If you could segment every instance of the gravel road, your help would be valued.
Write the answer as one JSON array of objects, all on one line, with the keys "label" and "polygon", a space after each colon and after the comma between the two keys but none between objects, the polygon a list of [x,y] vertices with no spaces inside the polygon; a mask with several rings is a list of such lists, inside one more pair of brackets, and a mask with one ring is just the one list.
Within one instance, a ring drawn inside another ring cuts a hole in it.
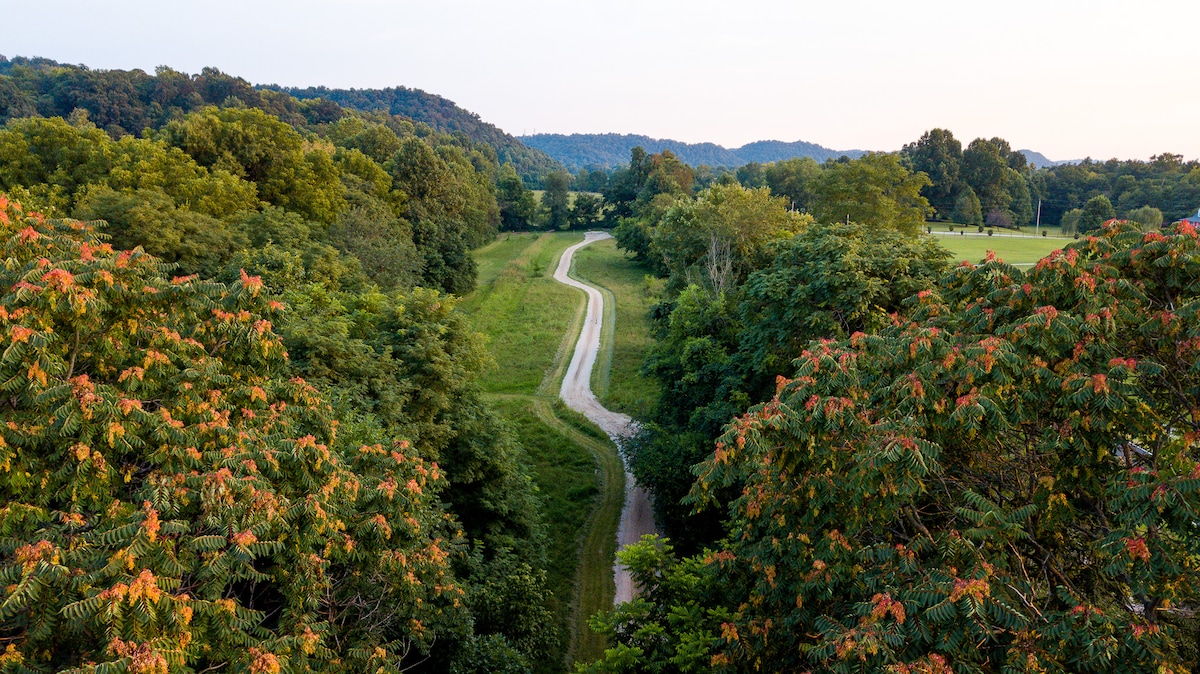
[{"label": "gravel road", "polygon": [[[587,232],[584,241],[565,249],[554,275],[557,281],[585,291],[588,296],[586,318],[571,361],[561,386],[560,396],[569,408],[581,413],[607,433],[616,445],[621,449],[623,441],[635,433],[638,427],[629,416],[608,410],[600,404],[590,387],[590,379],[600,346],[601,323],[603,314],[603,296],[599,290],[569,277],[573,255],[576,250],[598,240],[611,238],[609,234],[600,232]],[[626,465],[625,475],[626,483],[625,499],[617,534],[618,549],[637,541],[644,534],[657,533],[650,504],[649,494],[637,484]],[[634,593],[633,582],[627,570],[619,564],[614,564],[615,593],[614,604],[632,600]]]}]

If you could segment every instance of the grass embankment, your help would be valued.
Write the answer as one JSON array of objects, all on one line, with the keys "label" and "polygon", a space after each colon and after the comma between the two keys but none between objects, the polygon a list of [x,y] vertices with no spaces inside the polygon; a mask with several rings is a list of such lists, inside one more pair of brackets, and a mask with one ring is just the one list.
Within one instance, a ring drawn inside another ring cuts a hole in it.
[{"label": "grass embankment", "polygon": [[463,299],[460,308],[476,328],[487,336],[487,346],[497,366],[480,381],[494,407],[507,419],[529,456],[531,471],[539,490],[548,531],[548,582],[556,597],[553,609],[561,631],[566,667],[574,660],[594,660],[603,654],[604,642],[586,627],[586,617],[611,606],[613,591],[612,563],[616,544],[615,533],[623,500],[624,474],[614,446],[601,431],[557,402],[558,388],[581,327],[585,305],[584,294],[555,281],[552,275],[564,248],[583,239],[579,233],[504,234],[498,240],[474,253],[480,272],[476,291]]},{"label": "grass embankment", "polygon": [[605,295],[605,314],[600,353],[592,380],[592,388],[607,408],[637,417],[647,416],[657,399],[658,391],[652,380],[641,375],[640,370],[647,351],[652,344],[648,313],[655,301],[654,292],[662,282],[658,279],[648,278],[644,270],[618,250],[614,239],[606,239],[582,248],[575,254],[574,273],[576,277],[602,289]]}]

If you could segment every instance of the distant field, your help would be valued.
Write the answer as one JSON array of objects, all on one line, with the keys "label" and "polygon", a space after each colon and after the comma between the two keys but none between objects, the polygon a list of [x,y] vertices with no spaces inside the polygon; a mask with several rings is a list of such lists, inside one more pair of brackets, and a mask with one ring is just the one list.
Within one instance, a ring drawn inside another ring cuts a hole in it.
[{"label": "distant field", "polygon": [[[994,228],[994,236],[1011,236],[1015,235],[1024,236],[1040,236],[1043,231],[1047,233],[1046,238],[1058,238],[1072,239],[1071,235],[1063,235],[1059,226],[1043,224],[1039,227],[1027,226],[1015,230],[1000,228]],[[931,222],[925,224],[935,232],[944,232],[949,231],[949,227],[953,226],[955,232],[964,230],[977,233],[977,226],[943,222]]]},{"label": "distant field", "polygon": [[977,262],[984,258],[989,250],[994,251],[998,257],[1011,264],[1020,265],[1032,265],[1054,250],[1062,248],[1071,243],[1073,239],[1046,237],[980,236],[953,235],[935,236],[936,241],[951,252],[957,259]]},{"label": "distant field", "polygon": [[653,381],[640,375],[641,365],[652,342],[647,314],[655,300],[651,290],[662,282],[654,279],[647,284],[644,270],[617,249],[615,239],[605,239],[578,250],[574,259],[574,275],[606,290],[605,330],[601,341],[614,340],[612,352],[602,348],[591,385],[605,406],[638,417],[648,415],[657,398],[658,390]]}]

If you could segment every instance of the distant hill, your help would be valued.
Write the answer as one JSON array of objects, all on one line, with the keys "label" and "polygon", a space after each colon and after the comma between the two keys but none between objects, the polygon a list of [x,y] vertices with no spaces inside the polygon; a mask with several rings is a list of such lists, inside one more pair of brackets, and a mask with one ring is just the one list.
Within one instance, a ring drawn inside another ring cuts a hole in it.
[{"label": "distant hill", "polygon": [[494,125],[482,120],[478,114],[465,110],[446,98],[420,90],[401,87],[382,89],[331,89],[324,87],[296,88],[267,85],[261,87],[283,92],[302,100],[320,98],[334,102],[342,106],[367,112],[381,110],[427,124],[438,131],[446,133],[462,133],[473,141],[488,144],[495,148],[501,162],[511,162],[519,174],[527,178],[543,175],[564,166],[541,150],[532,148]]},{"label": "distant hill", "polygon": [[1037,168],[1047,168],[1067,164],[1079,163],[1079,160],[1070,160],[1054,161],[1049,159],[1044,155],[1038,152],[1026,149],[1018,150],[1025,156],[1027,160]]},{"label": "distant hill", "polygon": [[859,150],[838,151],[808,142],[757,141],[732,150],[712,143],[693,144],[667,139],[656,139],[641,135],[611,133],[607,134],[538,134],[519,137],[526,145],[541,150],[574,171],[584,167],[612,168],[628,163],[631,149],[638,146],[653,154],[668,149],[685,163],[695,166],[705,164],[715,167],[738,167],[750,162],[764,163],[796,157],[810,157],[820,162],[845,155],[855,159],[866,152]]},{"label": "distant hill", "polygon": [[0,57],[0,124],[11,118],[33,115],[66,116],[78,108],[87,111],[92,122],[114,135],[139,135],[145,128],[158,128],[172,118],[209,104],[222,104],[232,97],[297,126],[317,120],[307,119],[299,100],[322,97],[346,108],[373,111],[379,109],[426,124],[439,133],[464,135],[472,145],[491,145],[501,162],[510,161],[526,180],[536,184],[544,174],[564,167],[542,152],[525,146],[519,140],[440,96],[401,87],[381,90],[289,89],[273,85],[255,85],[210,67],[195,76],[166,70],[161,77],[138,70],[97,70],[38,57]]}]

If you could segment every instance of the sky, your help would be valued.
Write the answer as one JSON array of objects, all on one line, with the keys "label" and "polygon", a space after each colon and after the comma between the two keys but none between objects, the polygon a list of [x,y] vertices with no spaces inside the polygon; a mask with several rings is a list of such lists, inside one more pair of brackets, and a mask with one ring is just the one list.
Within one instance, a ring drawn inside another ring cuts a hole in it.
[{"label": "sky", "polygon": [[983,2],[967,0],[725,0],[436,0],[242,1],[114,0],[0,0],[5,25],[0,54],[44,57],[101,69],[153,69],[161,64],[192,74],[209,65],[256,83],[342,88],[413,87],[443,96],[511,133],[629,133],[735,147],[757,140],[805,140],[836,149],[896,150],[932,127],[949,128],[961,141],[998,136],[1057,160],[1086,157],[1144,159],[1164,151],[1200,159],[1200,1],[1193,0],[1014,0]]}]

